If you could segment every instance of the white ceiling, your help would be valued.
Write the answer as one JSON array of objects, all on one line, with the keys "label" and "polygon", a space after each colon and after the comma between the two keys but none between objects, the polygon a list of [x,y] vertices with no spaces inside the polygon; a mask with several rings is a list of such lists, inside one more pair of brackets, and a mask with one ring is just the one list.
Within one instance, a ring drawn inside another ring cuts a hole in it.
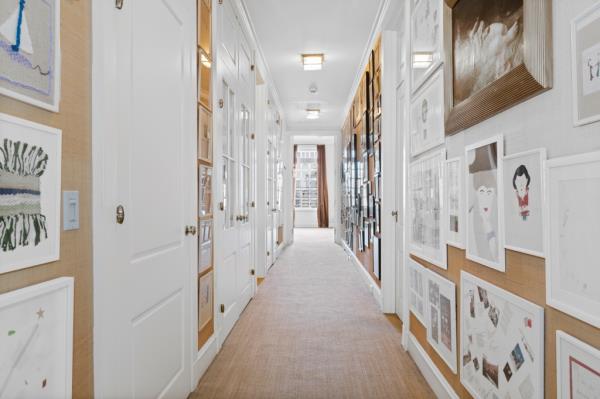
[{"label": "white ceiling", "polygon": [[[288,130],[339,130],[345,117],[344,110],[372,30],[382,0],[243,0],[256,33],[258,43],[263,52],[281,101]],[[301,53],[325,53],[325,62],[321,71],[303,71],[300,57]],[[321,110],[321,117],[317,120],[306,120],[305,109],[311,104],[318,104]],[[318,92],[314,94],[309,93],[309,86],[314,83],[318,86]]]}]

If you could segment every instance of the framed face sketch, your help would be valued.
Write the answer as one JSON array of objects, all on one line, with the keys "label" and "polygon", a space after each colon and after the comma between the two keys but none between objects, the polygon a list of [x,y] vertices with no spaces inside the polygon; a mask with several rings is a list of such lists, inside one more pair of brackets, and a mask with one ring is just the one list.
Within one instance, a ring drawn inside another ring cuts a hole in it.
[{"label": "framed face sketch", "polygon": [[573,91],[573,120],[575,125],[583,125],[600,120],[600,4],[596,3],[593,7],[574,19],[571,23],[571,48]]},{"label": "framed face sketch", "polygon": [[457,374],[456,301],[456,287],[454,283],[442,277],[431,270],[428,270],[427,277],[427,340],[453,372]]},{"label": "framed face sketch", "polygon": [[444,13],[444,54],[446,67],[446,134],[452,134],[478,123],[494,115],[550,88],[552,84],[551,35],[551,0],[515,0],[493,1],[467,0],[444,0],[446,9]]},{"label": "framed face sketch", "polygon": [[544,210],[544,178],[543,165],[546,159],[546,149],[537,149],[504,157],[504,202],[505,210],[504,214],[505,226],[505,248],[544,258],[544,230],[543,226]]},{"label": "framed face sketch", "polygon": [[458,248],[464,249],[464,233],[465,229],[464,222],[464,192],[462,161],[462,157],[458,157],[446,161],[445,176],[445,187],[447,210],[447,215],[446,219],[447,227],[447,243]]},{"label": "framed face sketch", "polygon": [[466,177],[465,181],[467,194],[466,257],[471,260],[500,271],[505,271],[503,200],[503,166],[501,161],[503,156],[503,137],[499,135],[466,147],[465,153],[466,167]]},{"label": "framed face sketch", "polygon": [[597,349],[569,335],[562,331],[556,331],[556,357],[557,395],[557,399],[586,398],[592,398],[596,397],[600,391],[600,350]]},{"label": "framed face sketch", "polygon": [[591,153],[548,160],[546,164],[546,197],[548,204],[546,215],[548,234],[546,266],[546,300],[549,305],[596,327],[600,327],[600,266],[598,259],[598,237],[600,237],[600,209],[597,202],[600,197],[600,152]]},{"label": "framed face sketch", "polygon": [[413,6],[411,18],[411,62],[412,66],[411,71],[412,91],[415,92],[442,63],[442,27],[443,17],[442,0],[420,0]]},{"label": "framed face sketch", "polygon": [[444,88],[442,71],[438,71],[422,88],[412,101],[410,107],[410,156],[415,156],[444,143],[445,138],[444,129]]}]

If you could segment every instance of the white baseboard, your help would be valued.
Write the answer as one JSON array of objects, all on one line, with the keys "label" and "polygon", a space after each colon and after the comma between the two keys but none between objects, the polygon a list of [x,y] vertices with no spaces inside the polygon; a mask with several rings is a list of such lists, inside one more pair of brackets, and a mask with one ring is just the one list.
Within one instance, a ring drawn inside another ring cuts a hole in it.
[{"label": "white baseboard", "polygon": [[413,333],[409,335],[408,349],[409,353],[414,360],[423,375],[435,394],[440,399],[459,399],[459,397],[430,358],[414,336]]},{"label": "white baseboard", "polygon": [[369,288],[370,291],[377,302],[381,310],[382,308],[382,299],[381,290],[367,271],[363,266],[352,250],[348,246],[343,240],[341,244],[342,247],[358,270],[363,279]]},{"label": "white baseboard", "polygon": [[216,356],[219,348],[217,344],[216,333],[214,333],[212,337],[209,339],[198,353],[196,359],[193,364],[192,369],[192,384],[191,391],[195,390],[201,378],[204,374]]}]

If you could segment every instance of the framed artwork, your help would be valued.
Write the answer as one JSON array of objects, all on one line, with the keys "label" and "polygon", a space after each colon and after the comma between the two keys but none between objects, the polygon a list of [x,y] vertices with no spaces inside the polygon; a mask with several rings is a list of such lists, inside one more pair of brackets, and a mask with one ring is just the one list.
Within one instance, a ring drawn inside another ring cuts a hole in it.
[{"label": "framed artwork", "polygon": [[203,220],[199,222],[199,235],[198,240],[199,244],[198,259],[198,274],[202,273],[213,265],[213,253],[212,236],[213,220]]},{"label": "framed artwork", "polygon": [[461,270],[461,306],[460,351],[461,355],[460,376],[461,383],[474,398],[544,398],[544,312],[543,308]]},{"label": "framed artwork", "polygon": [[477,0],[445,0],[444,23],[444,54],[446,67],[446,134],[452,134],[474,125],[550,88],[552,84],[552,29],[551,0],[512,0],[488,2]]},{"label": "framed artwork", "polygon": [[466,180],[467,219],[466,230],[466,257],[471,260],[503,272],[505,269],[503,199],[503,165],[501,161],[503,156],[503,137],[499,135],[466,147]]},{"label": "framed artwork", "polygon": [[504,157],[504,198],[505,210],[504,214],[505,228],[505,248],[544,258],[544,228],[543,224],[544,214],[544,163],[546,159],[546,149],[537,149]]},{"label": "framed artwork", "polygon": [[72,391],[73,325],[73,303],[74,279],[70,277],[62,277],[0,295],[0,360],[0,398],[70,398]]},{"label": "framed artwork", "polygon": [[206,327],[210,323],[213,318],[213,272],[211,271],[199,277],[198,288],[198,331],[200,331]]},{"label": "framed artwork", "polygon": [[464,249],[464,233],[465,229],[464,224],[464,192],[462,161],[462,157],[457,157],[446,161],[445,176],[445,186],[447,210],[447,243],[458,248]]},{"label": "framed artwork", "polygon": [[598,237],[600,237],[600,209],[597,202],[600,197],[600,152],[591,153],[548,160],[546,164],[546,196],[548,203],[546,214],[547,241],[546,276],[546,300],[549,305],[574,317],[600,328],[600,266],[598,255]]},{"label": "framed artwork", "polygon": [[443,62],[442,47],[443,0],[420,0],[414,7],[410,18],[411,30],[411,88],[414,93]]},{"label": "framed artwork", "polygon": [[374,133],[375,139],[376,141],[380,139],[381,135],[381,117],[379,116],[375,118],[374,123]]},{"label": "framed artwork", "polygon": [[409,309],[421,323],[423,326],[427,326],[426,319],[426,301],[425,292],[428,274],[428,270],[410,257],[408,259],[409,287]]},{"label": "framed artwork", "polygon": [[199,217],[208,217],[212,215],[212,168],[204,165],[200,165],[199,168],[199,212]]},{"label": "framed artwork", "polygon": [[360,122],[362,114],[361,114],[360,110],[359,97],[357,92],[357,94],[353,100],[352,110],[353,116],[353,127],[357,127]]},{"label": "framed artwork", "polygon": [[571,21],[571,50],[573,97],[573,121],[576,126],[584,125],[600,120],[600,4],[596,4]]},{"label": "framed artwork", "polygon": [[381,71],[377,70],[375,73],[373,81],[374,89],[374,102],[375,100],[374,109],[374,116],[377,117],[381,115]]},{"label": "framed artwork", "polygon": [[427,340],[452,371],[453,373],[457,374],[457,350],[456,327],[456,287],[454,283],[442,277],[431,270],[427,270],[427,281]]},{"label": "framed artwork", "polygon": [[373,218],[375,217],[374,208],[375,201],[373,195],[369,195],[368,198],[368,218],[374,219]]},{"label": "framed artwork", "polygon": [[373,272],[376,277],[380,280],[381,278],[380,259],[381,261],[381,247],[380,249],[381,242],[380,238],[374,236],[373,241]]},{"label": "framed artwork", "polygon": [[201,106],[198,106],[198,159],[199,159],[205,162],[212,163],[212,146],[213,142],[212,135],[212,118],[211,113]]},{"label": "framed artwork", "polygon": [[411,102],[410,107],[410,154],[414,157],[445,142],[444,125],[444,92],[442,71],[440,70],[425,84]]},{"label": "framed artwork", "polygon": [[597,398],[600,392],[600,350],[599,350],[560,330],[556,332],[556,355],[557,399],[574,399]]},{"label": "framed artwork", "polygon": [[443,269],[447,269],[446,259],[447,251],[445,235],[445,228],[441,226],[444,215],[443,186],[443,168],[445,163],[446,153],[444,149],[430,153],[411,164],[409,168],[409,209],[411,221],[409,244],[410,253]]},{"label": "framed artwork", "polygon": [[374,178],[374,195],[376,200],[380,200],[381,196],[380,187],[381,181],[380,183],[381,177],[382,176],[375,175]]},{"label": "framed artwork", "polygon": [[378,142],[374,144],[374,160],[375,164],[374,171],[375,175],[380,175],[381,173],[381,164],[382,166],[381,159],[381,153],[382,155],[381,147],[381,143],[379,140]]},{"label": "framed artwork", "polygon": [[0,77],[0,94],[55,112],[59,110],[61,71],[60,30],[60,0],[26,1],[3,1],[0,7]]},{"label": "framed artwork", "polygon": [[375,233],[380,233],[381,231],[381,202],[375,199],[374,204]]},{"label": "framed artwork", "polygon": [[199,47],[197,63],[198,67],[197,75],[198,77],[198,86],[197,90],[198,102],[201,106],[210,111],[212,110],[212,106],[211,73],[212,63],[209,56]]},{"label": "framed artwork", "polygon": [[362,154],[362,180],[363,184],[366,184],[369,180],[369,168],[368,153],[366,152]]},{"label": "framed artwork", "polygon": [[58,260],[60,247],[61,181],[61,131],[56,129],[0,113],[0,181],[0,274]]}]

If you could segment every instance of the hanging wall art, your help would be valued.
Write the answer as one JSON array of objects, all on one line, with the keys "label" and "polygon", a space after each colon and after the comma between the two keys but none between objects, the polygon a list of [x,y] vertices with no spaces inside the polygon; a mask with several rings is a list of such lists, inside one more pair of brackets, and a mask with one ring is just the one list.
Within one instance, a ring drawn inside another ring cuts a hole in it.
[{"label": "hanging wall art", "polygon": [[438,71],[422,88],[416,95],[412,101],[410,107],[410,155],[414,157],[428,150],[443,144],[445,139],[444,130],[444,118],[443,79],[442,72]]},{"label": "hanging wall art", "polygon": [[457,374],[456,312],[456,287],[454,283],[442,277],[431,270],[428,270],[427,277],[427,339],[430,344],[453,372]]},{"label": "hanging wall art", "polygon": [[557,399],[576,399],[597,398],[600,394],[600,350],[593,347],[562,331],[556,331],[556,353]]},{"label": "hanging wall art", "polygon": [[427,281],[427,269],[409,257],[408,260],[409,286],[409,309],[422,324],[426,327],[426,301],[425,292]]},{"label": "hanging wall art", "polygon": [[60,238],[61,168],[61,131],[0,113],[0,274],[15,270],[59,260]]},{"label": "hanging wall art", "polygon": [[446,194],[447,214],[446,220],[447,224],[447,243],[458,248],[464,249],[464,190],[463,179],[462,158],[458,157],[446,161],[445,190]]},{"label": "hanging wall art", "polygon": [[421,0],[412,7],[411,24],[411,77],[413,92],[417,90],[427,79],[442,63],[442,25],[443,19],[442,4],[442,0]]}]

